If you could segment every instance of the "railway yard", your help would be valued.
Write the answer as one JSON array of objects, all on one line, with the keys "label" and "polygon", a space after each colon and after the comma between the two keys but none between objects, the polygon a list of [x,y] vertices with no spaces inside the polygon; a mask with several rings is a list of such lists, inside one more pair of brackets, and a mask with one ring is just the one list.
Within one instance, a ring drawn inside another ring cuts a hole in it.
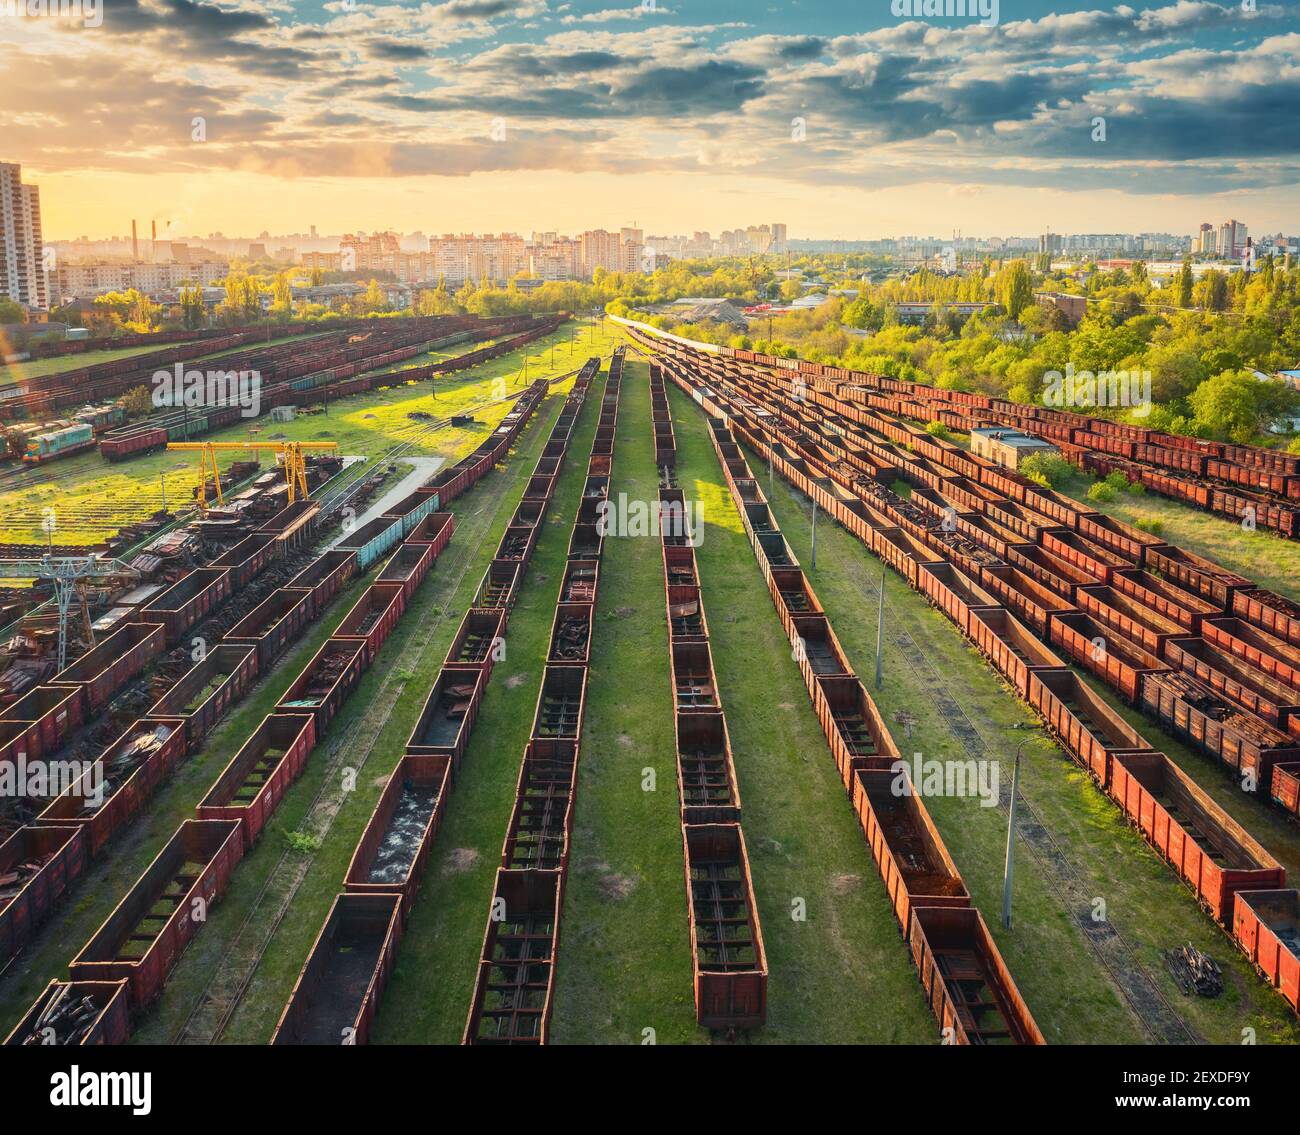
[{"label": "railway yard", "polygon": [[[1228,1044],[1300,1043],[1300,460],[1242,446],[1202,444],[863,374],[680,340],[623,320],[441,317],[256,339],[253,330],[34,362],[0,410],[11,428],[21,400],[61,423],[85,400],[108,404],[160,364],[258,365],[262,411],[161,409],[138,421],[81,418],[69,440],[0,465],[0,543],[13,571],[49,556],[106,558],[71,605],[67,665],[56,666],[53,583],[7,579],[0,677],[0,936],[0,1038],[30,1044]],[[980,425],[1013,426],[1053,440],[1081,473],[1069,496],[973,455],[965,438]],[[281,469],[231,449],[199,502],[197,456],[169,442],[278,444]],[[1120,471],[1152,496],[1089,501],[1086,478]],[[65,763],[68,783],[36,783],[29,771]],[[1005,892],[1008,824],[1014,828],[1014,874]]]}]

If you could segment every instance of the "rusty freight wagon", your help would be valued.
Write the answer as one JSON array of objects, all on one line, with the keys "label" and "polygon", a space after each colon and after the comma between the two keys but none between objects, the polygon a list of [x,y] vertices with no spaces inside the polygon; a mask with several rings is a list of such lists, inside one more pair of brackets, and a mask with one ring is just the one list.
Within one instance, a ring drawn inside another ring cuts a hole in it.
[{"label": "rusty freight wagon", "polygon": [[139,1010],[156,1000],[167,977],[183,949],[207,920],[196,918],[196,912],[206,912],[224,894],[234,870],[243,855],[243,845],[237,822],[188,820],[184,822],[69,966],[72,981],[111,981],[127,979],[131,1009]]},{"label": "rusty freight wagon", "polygon": [[322,735],[360,680],[365,668],[365,643],[359,640],[330,638],[324,643],[313,658],[285,692],[275,708],[278,713],[310,713],[315,717],[318,737]]},{"label": "rusty freight wagon", "polygon": [[587,603],[557,603],[546,658],[547,663],[588,665],[590,656],[590,646],[594,613],[594,605]]},{"label": "rusty freight wagon", "polygon": [[1046,532],[1042,538],[1042,546],[1044,550],[1058,557],[1099,583],[1108,583],[1112,571],[1125,569],[1136,566],[1134,562],[1089,540],[1075,532]]},{"label": "rusty freight wagon", "polygon": [[302,635],[314,616],[314,599],[312,591],[306,588],[282,588],[274,591],[228,631],[223,637],[222,643],[252,647],[256,653],[259,673],[265,674],[271,669],[275,661]]},{"label": "rusty freight wagon", "polygon": [[1295,1011],[1300,1013],[1300,893],[1294,889],[1254,890],[1239,889],[1234,896],[1233,937],[1259,971]]},{"label": "rusty freight wagon", "polygon": [[1028,699],[1031,675],[1041,670],[1064,670],[1067,664],[1003,608],[971,609],[968,633],[979,650],[1008,681],[1022,698]]},{"label": "rusty freight wagon", "polygon": [[389,979],[401,930],[400,898],[396,895],[339,893],[303,967],[271,1040],[271,1045],[360,1045],[367,1044],[377,1005]]},{"label": "rusty freight wagon", "polygon": [[405,538],[405,544],[431,544],[431,556],[434,561],[447,546],[454,531],[454,515],[449,512],[431,512],[412,528]]},{"label": "rusty freight wagon", "polygon": [[276,543],[274,534],[269,533],[256,533],[233,545],[210,563],[211,568],[227,568],[230,572],[230,585],[232,593],[240,591],[250,583],[282,550]]},{"label": "rusty freight wagon", "polygon": [[1049,625],[1053,615],[1078,611],[1076,605],[1023,571],[1008,564],[982,566],[980,574],[980,583],[995,599],[1004,604],[1040,638],[1047,640],[1050,634]]},{"label": "rusty freight wagon", "polygon": [[940,561],[917,564],[917,587],[930,602],[944,612],[963,633],[971,634],[970,620],[973,613],[1001,610],[1001,605],[996,597],[985,590],[951,564]]},{"label": "rusty freight wagon", "polygon": [[0,714],[0,763],[24,756],[30,761],[56,751],[85,721],[85,691],[80,685],[64,686],[37,686],[15,701]]},{"label": "rusty freight wagon", "polygon": [[1227,616],[1203,620],[1201,634],[1207,642],[1243,661],[1278,682],[1295,689],[1300,689],[1300,647],[1277,637],[1244,620]]},{"label": "rusty freight wagon", "polygon": [[943,1031],[945,1043],[980,1045],[1040,1045],[1046,1043],[1012,978],[981,915],[974,908],[913,907],[909,938],[913,959],[929,1003]]},{"label": "rusty freight wagon", "polygon": [[517,594],[521,572],[521,565],[517,562],[493,559],[487,568],[473,600],[473,607],[500,609],[508,613],[513,607]]},{"label": "rusty freight wagon", "polygon": [[1212,601],[1222,610],[1230,609],[1236,591],[1254,588],[1253,582],[1226,570],[1209,560],[1171,545],[1161,545],[1147,549],[1143,565],[1148,572],[1156,572],[1180,587]]},{"label": "rusty freight wagon", "polygon": [[811,693],[814,707],[846,791],[852,794],[853,774],[859,767],[874,767],[874,762],[881,759],[894,760],[899,759],[899,753],[877,707],[860,680],[854,675],[819,676]]},{"label": "rusty freight wagon", "polygon": [[676,713],[677,778],[683,824],[738,823],[741,817],[741,803],[725,715],[721,711],[705,713]]},{"label": "rusty freight wagon", "polygon": [[182,718],[145,717],[137,720],[119,737],[108,745],[76,782],[51,801],[35,822],[41,826],[69,827],[76,826],[85,828],[88,854],[93,858],[98,855],[114,834],[141,811],[157,787],[186,755],[186,732]]},{"label": "rusty freight wagon", "polygon": [[575,795],[577,745],[539,747],[531,741],[526,748],[517,780],[515,801],[502,850],[501,867],[510,870],[536,869],[567,872]]},{"label": "rusty freight wagon", "polygon": [[363,593],[335,630],[335,638],[361,641],[365,645],[364,664],[367,668],[373,663],[383,644],[396,626],[406,607],[406,596],[400,583],[375,582]]},{"label": "rusty freight wagon", "polygon": [[387,782],[357,846],[345,876],[344,889],[349,894],[386,894],[399,896],[402,921],[404,926],[422,879],[427,859],[438,831],[451,781],[452,761],[447,754],[416,755],[408,752],[399,762]]},{"label": "rusty freight wagon", "polygon": [[68,982],[52,980],[5,1041],[5,1046],[50,1045],[73,1046],[124,1045],[131,1035],[127,985],[124,980],[112,982]]},{"label": "rusty freight wagon", "polygon": [[1223,614],[1221,607],[1209,599],[1185,590],[1162,577],[1158,577],[1145,570],[1131,569],[1113,572],[1110,586],[1116,591],[1129,596],[1191,633],[1198,633],[1203,619]]},{"label": "rusty freight wagon", "polygon": [[718,711],[720,705],[709,642],[671,643],[671,654],[675,701],[677,712]]},{"label": "rusty freight wagon", "polygon": [[401,545],[378,573],[376,581],[382,583],[397,583],[401,585],[407,606],[427,575],[434,561],[434,544],[407,543]]},{"label": "rusty freight wagon", "polygon": [[465,1044],[524,1045],[546,1044],[549,1040],[556,938],[563,889],[560,871],[499,869],[497,873],[492,906],[503,905],[505,917],[500,920],[489,918],[478,965],[474,993],[463,1039]]},{"label": "rusty freight wagon", "polygon": [[1044,719],[1051,734],[1055,736],[1070,755],[1089,770],[1102,788],[1107,787],[1111,773],[1111,758],[1118,753],[1150,751],[1151,745],[1075,672],[1064,670],[1039,670],[1032,673],[1026,698]]},{"label": "rusty freight wagon", "polygon": [[0,960],[6,961],[23,949],[34,933],[42,926],[73,882],[82,874],[90,857],[85,832],[78,826],[24,826],[0,844]]},{"label": "rusty freight wagon", "polygon": [[359,571],[356,551],[349,549],[330,549],[309,564],[285,586],[289,589],[307,588],[312,591],[314,614],[322,612],[339,592]]},{"label": "rusty freight wagon", "polygon": [[1116,754],[1113,758],[1110,794],[1157,851],[1191,887],[1202,904],[1222,923],[1231,922],[1234,893],[1239,890],[1277,889],[1285,885],[1285,869],[1189,777],[1162,752]]},{"label": "rusty freight wagon", "polygon": [[147,623],[131,623],[112,633],[56,675],[49,684],[56,687],[79,686],[84,690],[86,712],[93,717],[107,707],[114,695],[162,654],[165,642],[164,628],[160,625]]},{"label": "rusty freight wagon", "polygon": [[1279,730],[1300,736],[1300,691],[1277,681],[1261,670],[1198,637],[1171,640],[1166,646],[1166,656],[1173,667],[1192,674],[1210,687]]},{"label": "rusty freight wagon", "polygon": [[232,820],[239,823],[246,850],[251,850],[287,791],[300,774],[316,741],[315,720],[309,715],[274,714],[266,716],[257,729],[231,760],[195,810],[199,820]]},{"label": "rusty freight wagon", "polygon": [[710,1029],[746,1029],[759,1027],[765,1022],[768,969],[743,833],[739,824],[683,825],[683,836],[686,882],[690,900],[689,913],[697,1022]]},{"label": "rusty freight wagon", "polygon": [[476,721],[486,681],[483,668],[444,668],[437,677],[409,738],[405,750],[408,754],[421,755],[441,754],[451,759],[453,774],[458,773],[467,743]]},{"label": "rusty freight wagon", "polygon": [[187,751],[193,751],[201,739],[208,734],[233,703],[241,699],[257,677],[257,656],[253,647],[223,644],[209,651],[203,660],[195,664],[149,711],[149,717],[175,717],[184,719]]},{"label": "rusty freight wagon", "polygon": [[482,669],[485,683],[489,678],[494,664],[501,656],[504,648],[505,614],[501,609],[478,609],[470,608],[464,616],[450,645],[443,666],[458,669]]},{"label": "rusty freight wagon", "polygon": [[1051,621],[1050,641],[1116,690],[1127,703],[1136,704],[1141,694],[1141,682],[1146,675],[1170,669],[1160,658],[1084,613],[1059,615]]},{"label": "rusty freight wagon", "polygon": [[1186,635],[1185,628],[1127,593],[1107,584],[1077,588],[1075,597],[1079,608],[1096,622],[1114,631],[1118,636],[1135,643],[1158,658],[1163,656],[1165,643],[1171,639]]},{"label": "rusty freight wagon", "polygon": [[[852,787],[853,805],[874,860],[880,872],[893,909],[905,938],[911,929],[911,910],[920,906],[970,907],[970,896],[932,820],[906,772],[893,772],[887,767],[856,769]],[[904,779],[900,791],[899,777]]]},{"label": "rusty freight wagon", "polygon": [[201,568],[191,571],[171,587],[156,597],[141,610],[141,622],[161,624],[164,628],[167,646],[176,646],[191,628],[204,619],[231,595],[230,570],[225,568]]},{"label": "rusty freight wagon", "polygon": [[1300,605],[1261,587],[1235,591],[1232,598],[1232,613],[1246,621],[1294,645],[1300,645]]},{"label": "rusty freight wagon", "polygon": [[1039,545],[1016,545],[1008,548],[1007,557],[1008,562],[1036,580],[1040,584],[1054,591],[1064,599],[1073,603],[1075,587],[1095,584],[1101,581],[1097,577]]}]

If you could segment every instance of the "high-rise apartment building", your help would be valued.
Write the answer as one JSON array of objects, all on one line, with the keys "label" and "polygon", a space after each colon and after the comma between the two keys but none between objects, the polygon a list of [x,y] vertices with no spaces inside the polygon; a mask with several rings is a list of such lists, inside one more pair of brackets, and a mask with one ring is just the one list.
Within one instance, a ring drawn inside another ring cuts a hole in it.
[{"label": "high-rise apartment building", "polygon": [[580,249],[580,271],[583,278],[591,278],[598,267],[608,272],[618,272],[623,270],[620,234],[601,230],[587,230],[578,237]]},{"label": "high-rise apartment building", "polygon": [[45,269],[38,186],[22,184],[20,164],[15,163],[0,163],[0,294],[32,308],[48,308],[48,286]]}]

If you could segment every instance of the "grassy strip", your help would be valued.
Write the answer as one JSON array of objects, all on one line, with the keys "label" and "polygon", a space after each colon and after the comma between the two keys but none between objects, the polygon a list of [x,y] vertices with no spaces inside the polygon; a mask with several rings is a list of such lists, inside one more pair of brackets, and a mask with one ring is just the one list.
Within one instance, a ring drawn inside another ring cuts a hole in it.
[{"label": "grassy strip", "polygon": [[[577,787],[573,853],[565,896],[553,1024],[556,1043],[611,1044],[642,1043],[644,1029],[653,1029],[656,1043],[689,1043],[709,1040],[695,1021],[675,756],[675,731],[665,623],[662,563],[657,533],[637,537],[610,535],[605,539]],[[611,501],[656,502],[658,481],[651,430],[647,364],[627,361],[621,393]],[[654,790],[643,788],[645,769],[654,769]]]},{"label": "grassy strip", "polygon": [[[594,436],[603,379],[593,382],[570,442],[570,450],[507,630],[506,657],[496,663],[469,746],[398,955],[391,983],[381,1005],[372,1037],[375,1043],[460,1043],[469,1009],[478,958],[507,825],[513,804],[517,772],[531,726],[554,609],[554,600],[567,556],[568,540],[586,473],[586,459]],[[423,684],[426,691],[436,675],[436,668]]]},{"label": "grassy strip", "polygon": [[[1197,908],[1194,898],[1080,770],[1055,746],[1040,742],[1025,747],[1020,788],[1094,896],[1104,902],[1107,919],[1136,947],[1139,960],[1177,1012],[1212,1043],[1240,1043],[1243,1027],[1255,1027],[1260,1043],[1300,1041],[1300,1028],[1281,1000],[1264,986],[1229,940]],[[927,803],[976,902],[983,911],[1018,984],[1049,1041],[1070,1043],[1131,1042],[1143,1039],[1109,977],[1084,944],[1078,927],[1093,911],[1064,908],[1032,859],[1022,850],[1017,863],[1013,929],[1005,932],[999,922],[1006,817],[999,810],[973,807],[970,800],[932,797]],[[904,629],[936,663],[985,739],[1006,738],[1003,776],[1009,776],[1011,751],[1023,736],[1010,730],[1038,720],[947,620],[890,571],[886,590],[898,624],[889,631]],[[874,675],[876,606],[864,601],[863,582],[879,580],[879,562],[850,534],[821,516],[818,526],[816,570],[809,573],[851,661],[859,671]],[[926,683],[887,645],[884,689],[871,692],[891,725],[904,709],[917,719],[909,747],[930,757],[964,759],[966,755],[933,708]],[[1188,942],[1212,954],[1224,970],[1226,990],[1218,1000],[1183,997],[1168,974],[1160,952]],[[808,568],[811,546],[808,501],[778,478],[771,496],[773,511],[795,553]],[[1162,736],[1148,720],[1143,732],[1157,744]]]},{"label": "grassy strip", "polygon": [[[879,876],[845,795],[789,646],[726,486],[699,410],[674,389],[670,393],[678,451],[678,479],[688,500],[701,501],[705,528],[697,557],[712,639],[715,670],[730,729],[744,814],[743,819],[770,968],[768,1023],[752,1039],[770,1043],[933,1043],[938,1036]],[[796,899],[806,907],[806,921],[795,920]]]}]

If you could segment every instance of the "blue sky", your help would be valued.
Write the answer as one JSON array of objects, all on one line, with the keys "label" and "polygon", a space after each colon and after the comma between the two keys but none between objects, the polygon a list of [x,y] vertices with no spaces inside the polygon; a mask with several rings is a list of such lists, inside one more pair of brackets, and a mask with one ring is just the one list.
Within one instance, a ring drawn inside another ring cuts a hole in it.
[{"label": "blue sky", "polygon": [[1299,231],[1300,22],[1294,3],[1183,1],[1111,6],[998,0],[995,19],[894,16],[890,0],[610,4],[588,0],[450,0],[424,4],[277,0],[104,0],[102,26],[0,18],[1,159],[21,161],[40,184],[52,236],[122,232],[132,215],[187,232],[395,227],[430,231],[608,227],[635,222],[661,233],[784,220],[794,236],[868,237],[904,233],[1010,234],[1043,231],[1181,231],[1236,215],[1256,232]]}]

